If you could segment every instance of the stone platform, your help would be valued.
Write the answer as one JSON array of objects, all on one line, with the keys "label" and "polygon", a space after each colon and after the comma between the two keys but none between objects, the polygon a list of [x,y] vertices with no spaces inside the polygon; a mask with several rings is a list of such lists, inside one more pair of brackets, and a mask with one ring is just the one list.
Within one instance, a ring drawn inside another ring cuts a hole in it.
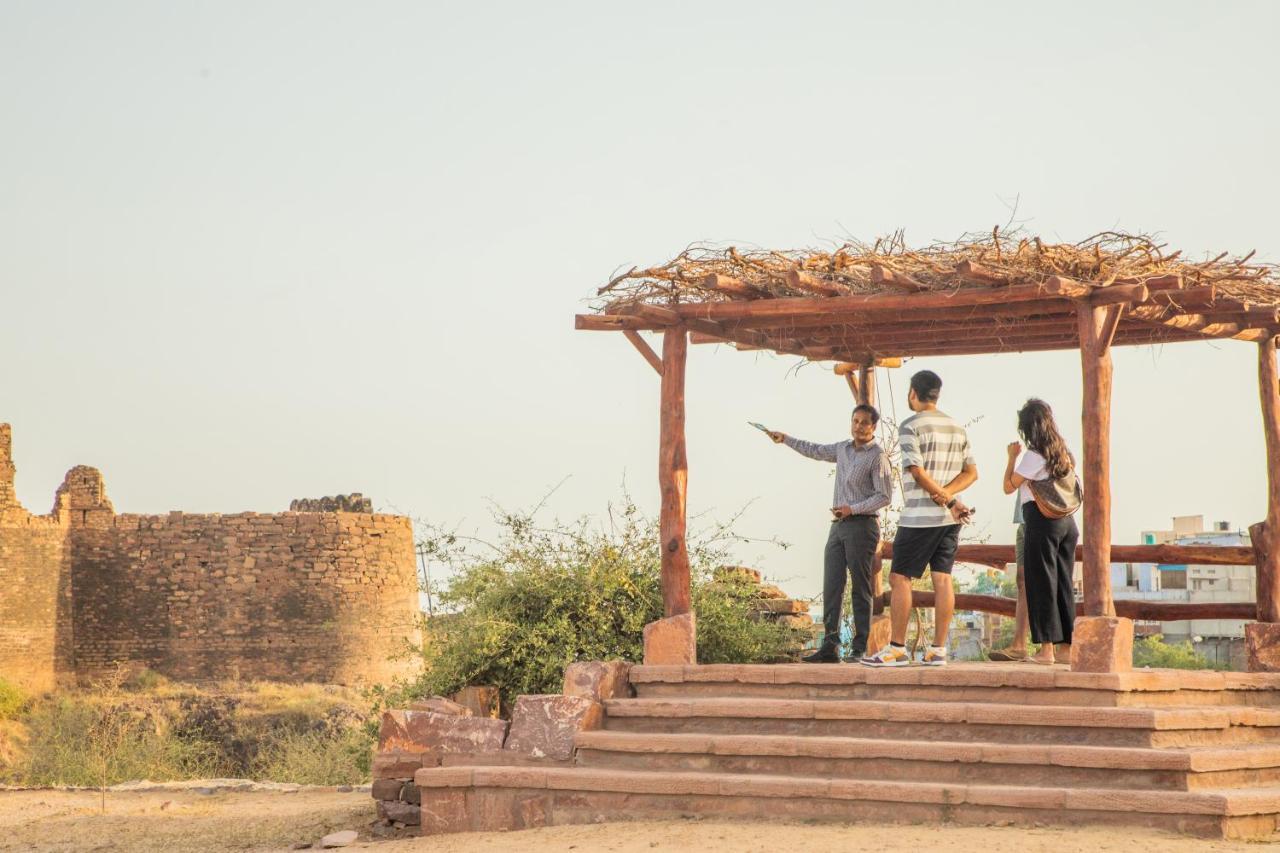
[{"label": "stone platform", "polygon": [[417,771],[423,833],[511,829],[554,824],[695,815],[840,821],[1130,825],[1153,827],[1206,837],[1265,838],[1275,833],[1280,812],[1280,674],[1147,670],[1124,673],[1078,673],[1063,667],[987,663],[875,670],[852,665],[700,666],[636,666],[629,673],[636,697],[607,699],[602,728],[577,733],[572,759],[552,765],[505,766],[489,760]]}]

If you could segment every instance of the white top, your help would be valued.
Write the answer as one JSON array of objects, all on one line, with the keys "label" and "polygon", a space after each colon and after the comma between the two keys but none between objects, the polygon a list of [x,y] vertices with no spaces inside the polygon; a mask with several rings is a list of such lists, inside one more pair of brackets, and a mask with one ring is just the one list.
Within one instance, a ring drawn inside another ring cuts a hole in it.
[{"label": "white top", "polygon": [[[1045,458],[1035,451],[1028,449],[1023,454],[1015,466],[1014,472],[1029,481],[1035,481],[1048,479],[1049,475]],[[1020,503],[1034,502],[1034,498],[1028,485],[1025,481],[1019,488]]]}]

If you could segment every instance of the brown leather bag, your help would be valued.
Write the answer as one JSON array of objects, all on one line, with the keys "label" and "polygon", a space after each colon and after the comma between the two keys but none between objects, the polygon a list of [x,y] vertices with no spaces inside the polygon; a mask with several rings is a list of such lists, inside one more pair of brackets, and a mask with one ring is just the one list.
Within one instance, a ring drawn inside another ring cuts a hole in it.
[{"label": "brown leather bag", "polygon": [[1039,511],[1044,518],[1055,519],[1065,518],[1075,513],[1082,506],[1083,496],[1082,486],[1076,473],[1073,469],[1065,477],[1058,479],[1049,478],[1044,480],[1031,481],[1027,483]]}]

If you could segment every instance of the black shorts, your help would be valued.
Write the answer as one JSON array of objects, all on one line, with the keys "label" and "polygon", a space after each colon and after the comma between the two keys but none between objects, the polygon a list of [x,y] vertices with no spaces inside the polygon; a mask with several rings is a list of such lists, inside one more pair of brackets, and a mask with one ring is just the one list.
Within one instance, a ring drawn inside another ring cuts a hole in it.
[{"label": "black shorts", "polygon": [[916,528],[898,527],[894,539],[891,572],[913,578],[922,578],[926,565],[936,574],[950,574],[954,563],[959,539],[960,523],[938,527]]}]

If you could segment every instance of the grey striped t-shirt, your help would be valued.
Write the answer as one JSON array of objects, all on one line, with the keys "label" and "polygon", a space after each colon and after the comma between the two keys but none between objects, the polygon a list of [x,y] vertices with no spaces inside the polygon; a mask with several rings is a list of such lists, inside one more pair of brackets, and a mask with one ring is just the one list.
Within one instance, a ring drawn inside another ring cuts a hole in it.
[{"label": "grey striped t-shirt", "polygon": [[948,510],[934,503],[930,495],[917,484],[907,469],[914,466],[920,467],[942,488],[959,474],[965,466],[975,464],[966,431],[954,419],[937,409],[917,413],[902,422],[899,428],[904,504],[899,523],[901,527],[925,528],[951,525],[956,523]]}]

